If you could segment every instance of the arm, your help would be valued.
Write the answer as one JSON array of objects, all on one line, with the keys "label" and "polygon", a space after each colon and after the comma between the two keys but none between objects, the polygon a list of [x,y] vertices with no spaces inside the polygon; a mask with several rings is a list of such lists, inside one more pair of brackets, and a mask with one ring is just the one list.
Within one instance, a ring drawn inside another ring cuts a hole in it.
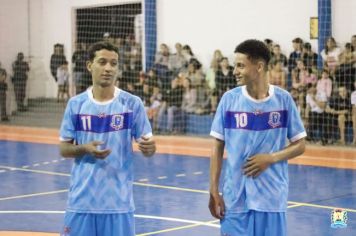
[{"label": "arm", "polygon": [[272,164],[282,161],[285,161],[296,157],[304,153],[305,149],[305,139],[303,138],[301,139],[296,141],[292,143],[288,146],[280,151],[274,153],[268,154],[258,154],[247,159],[247,161],[245,165],[244,166],[244,174],[249,177],[254,177],[254,178],[258,176],[266,169]]},{"label": "arm", "polygon": [[209,208],[211,213],[214,217],[219,219],[223,218],[225,209],[223,198],[220,196],[219,191],[219,181],[222,167],[223,155],[225,143],[224,141],[217,139],[214,140],[214,141],[212,154],[210,162],[210,195]]},{"label": "arm", "polygon": [[88,154],[92,155],[96,158],[100,159],[104,159],[111,153],[111,149],[99,150],[96,147],[104,143],[99,141],[94,141],[87,144],[79,145],[77,145],[73,144],[73,141],[61,141],[59,146],[61,155],[66,158],[75,158],[80,157],[86,154]]}]

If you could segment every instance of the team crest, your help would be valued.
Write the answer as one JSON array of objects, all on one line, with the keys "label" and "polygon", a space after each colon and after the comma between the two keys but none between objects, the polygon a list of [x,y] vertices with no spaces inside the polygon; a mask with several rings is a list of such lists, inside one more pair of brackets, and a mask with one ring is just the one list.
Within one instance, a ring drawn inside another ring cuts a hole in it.
[{"label": "team crest", "polygon": [[342,209],[334,209],[331,213],[331,227],[334,228],[346,228],[347,226],[347,211]]},{"label": "team crest", "polygon": [[123,128],[124,122],[124,116],[119,114],[117,115],[113,115],[112,117],[110,126],[116,130],[119,130]]},{"label": "team crest", "polygon": [[271,127],[275,128],[281,125],[281,114],[278,112],[271,112],[269,115],[269,119],[268,123]]},{"label": "team crest", "polygon": [[61,235],[59,236],[69,236],[71,231],[71,228],[67,226],[66,225],[63,229],[63,231]]}]

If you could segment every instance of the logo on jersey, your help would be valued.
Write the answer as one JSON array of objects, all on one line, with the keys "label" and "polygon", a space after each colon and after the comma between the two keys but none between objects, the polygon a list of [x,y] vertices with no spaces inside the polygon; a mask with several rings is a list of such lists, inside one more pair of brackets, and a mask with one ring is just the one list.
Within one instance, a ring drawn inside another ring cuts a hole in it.
[{"label": "logo on jersey", "polygon": [[269,114],[269,118],[268,123],[272,128],[275,128],[281,125],[281,114],[278,112],[272,112]]},{"label": "logo on jersey", "polygon": [[106,114],[102,112],[98,114],[99,119],[100,118],[102,118],[106,117]]},{"label": "logo on jersey", "polygon": [[67,226],[66,225],[63,229],[63,233],[59,236],[69,236],[71,231],[71,228]]},{"label": "logo on jersey", "polygon": [[112,117],[110,125],[113,129],[118,130],[122,129],[124,125],[124,116],[119,114],[115,115],[112,115]]},{"label": "logo on jersey", "polygon": [[331,213],[331,227],[334,228],[346,228],[347,226],[347,211],[342,209],[334,209]]}]

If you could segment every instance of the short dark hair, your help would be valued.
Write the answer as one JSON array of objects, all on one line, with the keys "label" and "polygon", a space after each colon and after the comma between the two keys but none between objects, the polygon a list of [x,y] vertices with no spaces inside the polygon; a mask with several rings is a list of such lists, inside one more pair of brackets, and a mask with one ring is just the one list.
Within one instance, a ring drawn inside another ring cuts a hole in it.
[{"label": "short dark hair", "polygon": [[298,37],[292,40],[293,43],[297,43],[302,44],[303,42],[304,41],[300,38]]},{"label": "short dark hair", "polygon": [[249,59],[255,61],[259,59],[261,59],[265,62],[266,66],[268,65],[271,58],[271,55],[269,50],[264,42],[257,40],[253,39],[249,39],[239,44],[235,49],[234,53],[239,53],[246,54]]},{"label": "short dark hair", "polygon": [[308,50],[312,50],[310,49],[312,48],[310,43],[306,42],[307,43],[304,43],[303,47]]},{"label": "short dark hair", "polygon": [[90,46],[89,50],[88,51],[88,60],[93,61],[94,57],[95,59],[96,52],[101,50],[104,49],[108,50],[109,51],[113,51],[119,54],[118,48],[113,44],[109,42],[105,42],[102,41],[98,42],[97,42]]}]

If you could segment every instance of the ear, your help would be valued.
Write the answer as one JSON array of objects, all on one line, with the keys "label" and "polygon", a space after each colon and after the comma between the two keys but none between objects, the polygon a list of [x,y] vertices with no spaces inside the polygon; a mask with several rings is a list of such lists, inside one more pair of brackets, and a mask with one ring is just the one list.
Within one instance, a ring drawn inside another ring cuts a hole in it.
[{"label": "ear", "polygon": [[92,67],[92,62],[91,61],[87,61],[86,64],[87,70],[90,72],[92,72],[91,65]]},{"label": "ear", "polygon": [[265,62],[261,60],[260,59],[257,63],[257,70],[259,73],[264,71],[266,66]]}]

